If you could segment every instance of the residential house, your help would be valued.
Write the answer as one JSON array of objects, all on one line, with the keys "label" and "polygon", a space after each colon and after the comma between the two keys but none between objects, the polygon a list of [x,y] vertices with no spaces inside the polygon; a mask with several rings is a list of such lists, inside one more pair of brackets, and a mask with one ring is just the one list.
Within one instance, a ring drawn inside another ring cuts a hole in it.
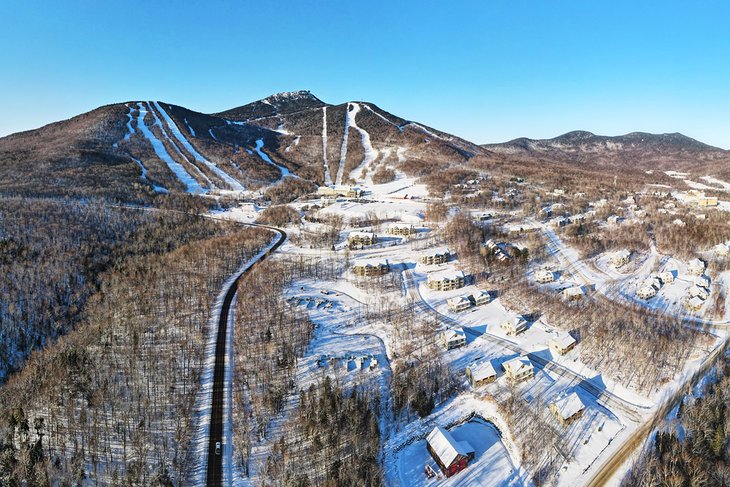
[{"label": "residential house", "polygon": [[697,297],[703,300],[703,301],[708,299],[709,295],[709,291],[703,288],[696,285],[694,285],[689,289],[688,293],[690,297]]},{"label": "residential house", "polygon": [[577,286],[571,286],[567,288],[562,291],[562,295],[565,300],[571,301],[578,300],[582,299],[585,295],[585,291],[583,287],[575,285]]},{"label": "residential house", "polygon": [[470,461],[474,459],[475,455],[475,450],[467,441],[456,441],[448,431],[437,425],[427,437],[427,449],[443,474],[448,478],[465,469]]},{"label": "residential house", "polygon": [[576,392],[573,392],[557,400],[549,405],[549,409],[560,423],[562,425],[566,425],[572,423],[582,416],[583,412],[585,409],[585,405]]},{"label": "residential house", "polygon": [[705,302],[704,300],[697,296],[689,299],[685,301],[685,307],[688,309],[692,311],[698,311],[701,309]]},{"label": "residential house", "polygon": [[704,274],[706,267],[706,263],[698,258],[696,258],[688,263],[687,270],[690,274],[698,276]]},{"label": "residential house", "polygon": [[527,356],[519,356],[504,363],[503,367],[510,382],[514,384],[528,380],[534,377],[534,368],[532,363]]},{"label": "residential house", "polygon": [[433,290],[444,291],[456,289],[466,286],[466,276],[463,271],[442,271],[429,274],[427,282],[428,287]]},{"label": "residential house", "polygon": [[464,331],[460,328],[457,329],[451,328],[443,331],[439,334],[439,339],[442,345],[446,350],[450,350],[456,348],[466,345],[466,337]]},{"label": "residential house", "polygon": [[470,365],[466,369],[466,375],[473,388],[479,387],[495,381],[497,377],[497,374],[490,360],[483,360],[485,361],[475,363]]},{"label": "residential house", "polygon": [[649,286],[645,285],[637,289],[636,296],[641,299],[646,300],[650,299],[656,296],[658,291],[654,286]]},{"label": "residential house", "polygon": [[718,256],[721,257],[727,257],[730,253],[730,245],[727,244],[729,243],[720,243],[713,248],[714,253]]},{"label": "residential house", "polygon": [[550,339],[548,344],[550,349],[554,352],[560,355],[564,355],[573,349],[577,344],[576,339],[567,332],[560,332],[557,336]]},{"label": "residential house", "polygon": [[675,279],[678,274],[676,270],[672,269],[673,270],[669,270],[661,272],[658,276],[661,280],[664,285],[674,282]]},{"label": "residential house", "polygon": [[543,284],[549,283],[555,281],[555,272],[545,269],[541,269],[535,272],[535,278],[536,282]]},{"label": "residential house", "polygon": [[472,301],[468,297],[464,296],[458,296],[448,299],[447,303],[452,312],[459,312],[464,311],[468,309],[472,306]]},{"label": "residential house", "polygon": [[479,306],[489,304],[491,301],[491,294],[487,291],[477,290],[469,295],[469,299],[473,302],[475,306]]},{"label": "residential house", "polygon": [[528,326],[528,322],[522,316],[518,316],[511,319],[505,321],[501,323],[501,327],[504,332],[508,335],[514,336],[527,330]]},{"label": "residential house", "polygon": [[611,264],[616,268],[620,267],[627,264],[630,261],[631,253],[629,250],[623,249],[612,254],[609,259]]},{"label": "residential house", "polygon": [[710,281],[709,277],[705,275],[700,275],[702,276],[697,276],[694,280],[694,284],[709,291],[710,287]]}]

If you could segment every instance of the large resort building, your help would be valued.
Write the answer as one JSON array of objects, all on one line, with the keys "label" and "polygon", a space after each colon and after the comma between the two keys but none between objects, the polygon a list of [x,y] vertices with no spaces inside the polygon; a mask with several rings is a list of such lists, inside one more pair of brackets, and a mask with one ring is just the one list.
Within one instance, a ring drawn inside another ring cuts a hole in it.
[{"label": "large resort building", "polygon": [[409,236],[415,233],[415,229],[413,225],[405,223],[392,223],[387,227],[386,233],[390,235],[403,236]]},{"label": "large resort building", "polygon": [[389,272],[390,268],[389,262],[386,259],[376,258],[370,259],[363,259],[356,261],[353,265],[352,269],[354,273],[359,276],[378,276],[383,275]]},{"label": "large resort building", "polygon": [[377,242],[377,238],[375,234],[371,232],[355,231],[349,233],[348,238],[348,244],[352,247],[360,247],[373,245]]},{"label": "large resort building", "polygon": [[317,195],[328,196],[332,196],[336,197],[339,196],[349,198],[358,198],[363,194],[360,188],[349,186],[320,186],[317,190]]},{"label": "large resort building", "polygon": [[433,249],[427,250],[425,254],[420,257],[420,263],[428,265],[442,264],[448,262],[452,256],[452,255],[448,248],[442,248],[440,249]]},{"label": "large resort building", "polygon": [[433,290],[444,291],[453,290],[466,286],[466,276],[463,271],[443,271],[429,274],[427,283],[429,288]]}]

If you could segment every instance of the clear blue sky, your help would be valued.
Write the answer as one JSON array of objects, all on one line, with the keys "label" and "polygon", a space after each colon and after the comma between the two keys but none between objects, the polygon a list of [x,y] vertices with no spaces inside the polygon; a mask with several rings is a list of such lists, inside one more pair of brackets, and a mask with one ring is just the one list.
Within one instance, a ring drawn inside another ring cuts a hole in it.
[{"label": "clear blue sky", "polygon": [[730,3],[724,0],[679,2],[521,0],[482,1],[318,1],[310,2],[256,1],[64,1],[4,0],[0,3],[0,135],[35,127],[109,103],[140,99],[164,100],[208,113],[244,104],[279,91],[308,89],[328,103],[366,99],[403,118],[413,119],[477,142],[497,142],[521,136],[544,138],[581,128],[610,136],[635,131],[678,132],[730,149]]}]

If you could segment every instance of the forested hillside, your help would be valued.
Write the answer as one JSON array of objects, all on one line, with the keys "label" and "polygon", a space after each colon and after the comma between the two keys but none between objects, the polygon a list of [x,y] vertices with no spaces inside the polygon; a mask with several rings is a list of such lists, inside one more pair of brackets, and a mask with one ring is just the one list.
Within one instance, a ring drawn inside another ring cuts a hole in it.
[{"label": "forested hillside", "polygon": [[[199,217],[170,213],[159,214],[78,204],[64,205],[48,202],[33,209],[45,219],[44,228],[53,230],[44,240],[40,227],[22,233],[20,223],[11,224],[13,214],[26,223],[35,221],[20,202],[3,202],[11,210],[3,214],[3,238],[14,246],[16,258],[2,264],[11,272],[18,265],[33,279],[7,290],[8,313],[16,327],[23,325],[27,353],[35,341],[39,343],[68,331],[56,343],[31,354],[23,371],[11,377],[0,391],[0,485],[77,485],[87,478],[95,483],[133,485],[180,485],[188,467],[196,394],[199,389],[205,337],[214,298],[230,273],[272,239],[270,231],[244,228]],[[59,317],[48,316],[47,301],[56,313],[63,313],[63,329],[53,328]],[[25,308],[27,312],[16,311],[38,293],[45,301]]]}]

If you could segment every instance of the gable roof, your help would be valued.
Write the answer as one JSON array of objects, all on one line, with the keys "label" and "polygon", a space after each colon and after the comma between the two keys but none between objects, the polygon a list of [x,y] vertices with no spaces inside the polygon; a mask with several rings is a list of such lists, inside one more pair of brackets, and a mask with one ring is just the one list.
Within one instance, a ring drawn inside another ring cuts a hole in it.
[{"label": "gable roof", "polygon": [[565,421],[586,408],[584,404],[576,392],[572,392],[572,393],[554,402],[555,407]]},{"label": "gable roof", "polygon": [[459,455],[465,456],[474,451],[470,444],[465,441],[456,441],[453,437],[450,432],[440,426],[436,426],[428,436],[427,441],[444,466],[448,467],[457,459]]},{"label": "gable roof", "polygon": [[478,382],[483,380],[489,377],[495,377],[497,374],[490,360],[486,360],[482,362],[475,363],[469,366],[473,381]]},{"label": "gable roof", "polygon": [[517,375],[524,370],[528,368],[533,369],[532,362],[525,356],[521,356],[512,359],[504,363],[503,366],[505,369],[513,375]]}]

